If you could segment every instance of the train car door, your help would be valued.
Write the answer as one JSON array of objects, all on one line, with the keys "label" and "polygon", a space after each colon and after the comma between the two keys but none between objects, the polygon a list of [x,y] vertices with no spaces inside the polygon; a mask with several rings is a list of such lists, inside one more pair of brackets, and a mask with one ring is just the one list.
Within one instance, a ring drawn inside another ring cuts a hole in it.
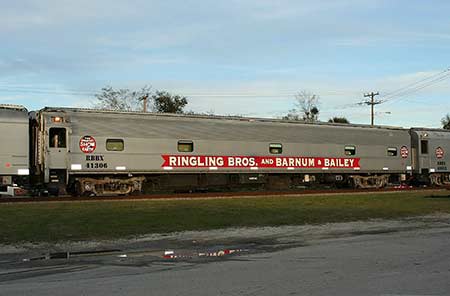
[{"label": "train car door", "polygon": [[68,142],[67,129],[64,127],[50,127],[48,131],[48,150],[47,161],[48,159],[47,165],[50,170],[55,169],[66,169],[67,167]]},{"label": "train car door", "polygon": [[418,170],[418,158],[417,149],[416,147],[412,147],[411,150],[411,161],[412,169],[414,170]]},{"label": "train car door", "polygon": [[419,161],[420,163],[421,173],[425,173],[424,174],[428,173],[430,166],[429,144],[429,140],[425,138],[421,138],[419,143],[420,151]]}]

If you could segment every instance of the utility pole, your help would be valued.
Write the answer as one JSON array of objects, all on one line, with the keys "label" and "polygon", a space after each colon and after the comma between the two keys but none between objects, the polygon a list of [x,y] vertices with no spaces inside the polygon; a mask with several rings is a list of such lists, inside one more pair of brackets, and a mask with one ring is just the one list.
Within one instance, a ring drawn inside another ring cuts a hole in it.
[{"label": "utility pole", "polygon": [[146,113],[147,111],[147,103],[148,97],[149,95],[147,94],[143,96],[138,100],[144,101],[143,102],[143,112]]},{"label": "utility pole", "polygon": [[365,94],[364,93],[364,97],[369,97],[371,98],[370,101],[366,101],[363,103],[371,106],[371,126],[375,125],[374,124],[374,106],[383,102],[381,101],[376,101],[375,102],[374,97],[380,94],[377,91],[376,93],[372,92],[371,93]]}]

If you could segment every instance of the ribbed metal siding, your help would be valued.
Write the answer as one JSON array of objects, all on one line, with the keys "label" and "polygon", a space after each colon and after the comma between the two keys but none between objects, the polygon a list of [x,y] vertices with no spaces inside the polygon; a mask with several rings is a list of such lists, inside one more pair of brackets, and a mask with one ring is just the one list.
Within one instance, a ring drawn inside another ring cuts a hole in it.
[{"label": "ribbed metal siding", "polygon": [[382,142],[394,144],[399,143],[398,139],[399,135],[404,135],[408,131],[402,130],[375,129],[352,127],[323,126],[300,124],[227,121],[200,119],[180,118],[175,119],[147,116],[148,117],[126,115],[126,117],[103,114],[99,116],[93,116],[93,114],[71,114],[73,134],[96,134],[100,136],[112,136],[124,138],[144,138],[208,140],[235,141],[246,141],[265,142],[269,141],[299,143],[324,144],[328,143],[343,144],[363,143],[367,145],[380,145],[380,139],[386,139]]},{"label": "ribbed metal siding", "polygon": [[[104,155],[108,168],[125,167],[127,172],[160,173],[162,169],[162,154],[177,154],[177,140],[193,140],[194,152],[185,155],[236,155],[259,156],[269,155],[269,143],[283,143],[283,152],[280,156],[328,157],[345,157],[344,148],[347,144],[357,146],[357,157],[361,158],[361,172],[404,172],[411,164],[410,159],[403,159],[399,156],[395,157],[387,157],[387,147],[393,147],[410,146],[409,130],[395,128],[374,128],[355,126],[312,125],[306,124],[228,119],[218,119],[164,116],[164,115],[92,112],[62,110],[62,112],[43,112],[46,122],[50,121],[51,116],[63,116],[68,121],[64,125],[70,129],[70,144],[68,164],[81,164],[85,168],[86,158],[78,146],[80,138],[87,135],[94,136],[97,142],[96,154]],[[122,138],[125,142],[125,150],[118,152],[105,151],[107,138]],[[182,171],[199,172],[203,169],[182,169]],[[109,170],[89,170],[89,173],[107,172]],[[285,169],[271,169],[270,172],[286,172]],[[84,170],[73,173],[81,173],[88,172]],[[354,171],[346,169],[347,173]],[[390,171],[383,171],[386,167]]]}]

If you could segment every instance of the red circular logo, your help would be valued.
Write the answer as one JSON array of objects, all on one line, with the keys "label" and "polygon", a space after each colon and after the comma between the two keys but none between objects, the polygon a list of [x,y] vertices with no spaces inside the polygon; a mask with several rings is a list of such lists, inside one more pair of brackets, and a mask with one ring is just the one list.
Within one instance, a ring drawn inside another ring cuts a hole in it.
[{"label": "red circular logo", "polygon": [[85,136],[80,139],[79,147],[82,152],[87,154],[92,153],[95,151],[96,147],[96,143],[95,139],[91,136]]},{"label": "red circular logo", "polygon": [[409,151],[407,147],[406,146],[402,146],[400,150],[400,154],[402,158],[407,158],[409,154]]},{"label": "red circular logo", "polygon": [[444,151],[442,147],[437,147],[435,151],[436,155],[437,158],[440,159],[444,157]]}]

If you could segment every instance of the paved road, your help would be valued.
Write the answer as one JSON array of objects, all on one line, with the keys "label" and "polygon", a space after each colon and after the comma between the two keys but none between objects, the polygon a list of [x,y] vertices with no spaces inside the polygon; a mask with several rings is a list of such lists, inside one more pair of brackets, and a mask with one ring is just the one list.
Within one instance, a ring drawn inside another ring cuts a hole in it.
[{"label": "paved road", "polygon": [[450,295],[450,226],[426,229],[416,229],[404,231],[329,238],[323,238],[310,242],[306,245],[286,248],[271,252],[246,253],[221,259],[205,260],[172,261],[152,260],[145,262],[145,256],[137,259],[117,259],[110,261],[94,257],[69,263],[61,261],[51,266],[44,265],[31,268],[0,270],[0,295],[197,295],[388,295]]}]

